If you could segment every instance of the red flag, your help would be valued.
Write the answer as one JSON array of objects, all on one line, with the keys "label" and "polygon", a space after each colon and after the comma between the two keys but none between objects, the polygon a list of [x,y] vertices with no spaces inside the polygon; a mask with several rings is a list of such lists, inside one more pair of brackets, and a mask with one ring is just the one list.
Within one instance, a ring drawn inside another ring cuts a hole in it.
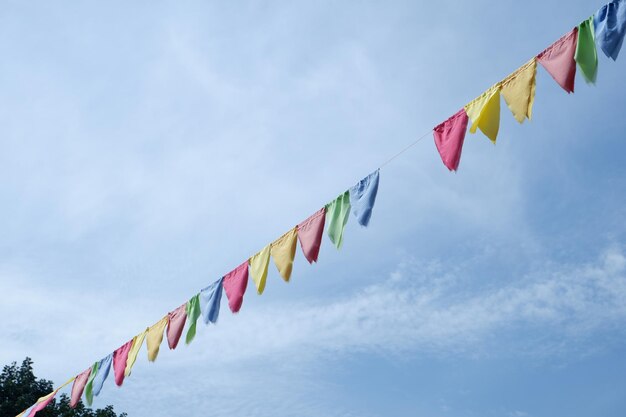
[{"label": "red flag", "polygon": [[465,136],[468,123],[468,116],[464,108],[451,117],[434,128],[433,133],[435,143],[444,164],[450,171],[456,171],[459,165]]},{"label": "red flag", "polygon": [[317,262],[322,239],[325,222],[325,208],[322,208],[302,222],[297,227],[297,232],[303,254],[309,263]]},{"label": "red flag", "polygon": [[569,93],[573,93],[575,80],[576,68],[576,63],[574,58],[576,49],[577,42],[578,28],[575,27],[572,31],[565,35],[538,55],[537,59],[553,78],[563,89]]},{"label": "red flag", "polygon": [[242,304],[248,281],[248,261],[246,261],[232,271],[225,275],[223,281],[223,287],[227,296],[230,309],[233,313],[237,313],[240,309]]}]

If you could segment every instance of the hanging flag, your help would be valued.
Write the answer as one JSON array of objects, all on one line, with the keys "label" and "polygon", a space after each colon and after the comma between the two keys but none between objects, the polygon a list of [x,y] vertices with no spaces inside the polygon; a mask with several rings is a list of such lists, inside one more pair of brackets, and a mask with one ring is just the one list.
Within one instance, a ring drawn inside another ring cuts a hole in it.
[{"label": "hanging flag", "polygon": [[500,85],[495,85],[478,97],[464,107],[467,114],[472,123],[470,130],[471,133],[475,133],[478,127],[495,145],[499,129],[500,115]]},{"label": "hanging flag", "polygon": [[350,208],[350,201],[349,190],[347,190],[330,203],[326,205],[326,218],[329,219],[328,230],[328,234],[331,241],[336,247],[338,249],[340,249],[343,243],[343,232],[348,220]]},{"label": "hanging flag", "polygon": [[137,358],[138,354],[146,336],[148,329],[144,330],[144,331],[133,338],[133,342],[129,351],[126,364],[125,373],[124,371],[125,377],[130,377],[132,369]]},{"label": "hanging flag", "polygon": [[168,345],[171,350],[176,348],[182,333],[186,320],[186,303],[169,313],[168,312],[169,319],[167,327],[167,337]]},{"label": "hanging flag", "polygon": [[433,131],[434,140],[438,151],[445,166],[451,171],[456,171],[459,165],[465,136],[468,123],[468,117],[464,108],[434,128]]},{"label": "hanging flag", "polygon": [[377,195],[379,180],[379,169],[378,169],[361,180],[349,190],[350,194],[350,202],[352,211],[360,225],[367,227],[369,223]]},{"label": "hanging flag", "polygon": [[317,262],[323,234],[325,222],[325,217],[326,209],[323,207],[297,226],[297,233],[303,254],[309,263]]},{"label": "hanging flag", "polygon": [[272,257],[281,277],[287,282],[289,281],[292,271],[293,262],[295,255],[297,243],[297,228],[295,227],[289,231],[272,243],[270,251]]},{"label": "hanging flag", "polygon": [[575,54],[575,60],[578,64],[587,83],[595,83],[596,79],[598,62],[593,23],[593,16],[582,22],[578,27],[578,39]]},{"label": "hanging flag", "polygon": [[50,404],[58,392],[58,390],[56,390],[45,396],[38,399],[37,402],[30,411],[31,412],[21,414],[19,417],[22,415],[26,415],[28,417],[35,417],[38,412],[41,411]]},{"label": "hanging flag", "polygon": [[146,339],[146,343],[148,355],[148,359],[150,362],[154,362],[158,355],[161,343],[163,339],[163,335],[169,320],[169,316],[167,315],[160,320],[156,323],[149,327],[147,332]]},{"label": "hanging flag", "polygon": [[104,383],[108,376],[112,362],[113,354],[109,354],[109,355],[102,359],[98,363],[98,372],[93,382],[93,394],[98,396],[102,388]]},{"label": "hanging flag", "polygon": [[201,314],[199,300],[199,294],[196,294],[187,302],[186,307],[186,314],[189,321],[188,331],[187,331],[185,343],[190,344],[195,337],[196,333],[196,325],[197,321]]},{"label": "hanging flag", "polygon": [[507,105],[513,114],[515,118],[519,123],[523,122],[525,118],[531,119],[536,87],[536,73],[537,63],[536,58],[533,58],[501,82],[501,93]]},{"label": "hanging flag", "polygon": [[92,370],[92,368],[88,368],[80,374],[75,377],[74,383],[71,390],[71,394],[70,407],[75,408],[79,401]]},{"label": "hanging flag", "polygon": [[93,403],[93,381],[97,374],[99,369],[98,368],[99,362],[95,362],[92,366],[90,375],[89,376],[86,386],[85,391],[85,398],[88,405],[90,407]]},{"label": "hanging flag", "polygon": [[538,55],[537,59],[553,78],[567,93],[574,93],[574,87],[576,68],[576,63],[574,59],[577,41],[578,28],[574,28],[572,31],[562,37]]},{"label": "hanging flag", "polygon": [[219,317],[220,303],[222,296],[222,287],[223,278],[221,278],[200,291],[200,303],[204,322],[207,324],[210,322],[214,324],[216,323]]},{"label": "hanging flag", "polygon": [[253,256],[249,259],[250,273],[257,289],[258,294],[262,294],[265,288],[269,262],[270,254],[270,249],[271,245],[268,245],[259,252]]},{"label": "hanging flag", "polygon": [[606,56],[616,60],[619,54],[626,32],[626,1],[622,0],[613,0],[598,10],[594,17],[595,38]]},{"label": "hanging flag", "polygon": [[232,271],[225,275],[223,281],[223,287],[227,297],[230,309],[233,313],[237,313],[240,309],[242,304],[247,285],[248,277],[248,262],[246,261]]},{"label": "hanging flag", "polygon": [[117,386],[121,386],[123,383],[127,361],[129,353],[135,339],[131,339],[123,345],[113,352],[113,366],[114,372],[115,382]]}]

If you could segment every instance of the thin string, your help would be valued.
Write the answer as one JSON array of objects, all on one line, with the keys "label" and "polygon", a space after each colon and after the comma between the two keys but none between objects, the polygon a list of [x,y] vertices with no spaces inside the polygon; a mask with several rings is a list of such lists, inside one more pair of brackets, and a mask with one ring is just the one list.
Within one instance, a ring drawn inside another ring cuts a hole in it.
[{"label": "thin string", "polygon": [[392,156],[380,165],[379,164],[379,169],[380,169],[392,162],[395,159],[407,151],[427,136],[433,131],[431,130],[430,130],[408,145],[403,149],[394,155]]}]

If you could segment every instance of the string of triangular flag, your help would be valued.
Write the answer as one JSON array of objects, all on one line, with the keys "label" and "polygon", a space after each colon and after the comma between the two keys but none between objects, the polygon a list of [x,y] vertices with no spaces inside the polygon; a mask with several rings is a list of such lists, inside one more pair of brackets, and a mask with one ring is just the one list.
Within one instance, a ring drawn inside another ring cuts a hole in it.
[{"label": "string of triangular flag", "polygon": [[[317,262],[324,229],[337,249],[343,245],[343,233],[351,210],[361,226],[368,226],[378,191],[380,169],[378,169],[245,261],[231,271],[198,292],[185,303],[168,313],[157,322],[129,340],[117,349],[72,378],[21,413],[16,417],[33,417],[50,403],[60,390],[71,383],[70,406],[75,407],[83,394],[88,405],[92,404],[94,396],[99,395],[112,367],[116,386],[121,386],[125,378],[129,377],[145,340],[149,361],[156,361],[164,335],[171,350],[176,348],[187,323],[186,345],[195,338],[197,321],[201,316],[205,324],[218,322],[222,293],[226,294],[230,311],[236,313],[240,311],[250,275],[259,295],[264,291],[271,257],[283,281],[290,281],[298,241],[304,256],[309,263]],[[616,61],[626,33],[626,0],[613,0],[500,82],[496,83],[453,115],[433,129],[435,145],[445,166],[452,171],[458,170],[464,139],[469,124],[471,134],[480,129],[495,144],[499,128],[501,95],[519,123],[531,118],[535,94],[535,80],[538,61],[565,91],[573,93],[577,64],[588,83],[595,83],[598,63],[596,44],[609,57]],[[429,133],[421,137],[384,163],[381,167],[403,153]]]}]

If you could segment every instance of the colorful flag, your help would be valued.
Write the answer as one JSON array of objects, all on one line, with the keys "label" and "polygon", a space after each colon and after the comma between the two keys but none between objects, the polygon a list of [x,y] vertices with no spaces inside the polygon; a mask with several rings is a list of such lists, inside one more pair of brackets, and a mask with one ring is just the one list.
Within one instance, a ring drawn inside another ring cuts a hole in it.
[{"label": "colorful flag", "polygon": [[465,136],[468,123],[468,117],[464,108],[434,128],[433,131],[434,140],[438,151],[445,166],[451,171],[456,171],[459,165]]},{"label": "colorful flag", "polygon": [[130,377],[132,369],[137,358],[138,354],[146,336],[148,329],[141,333],[137,335],[133,338],[133,342],[129,351],[126,363],[125,373],[125,377]]},{"label": "colorful flag", "polygon": [[317,262],[318,257],[321,245],[325,222],[325,217],[326,209],[322,208],[302,222],[297,227],[297,232],[302,251],[305,257],[309,263]]},{"label": "colorful flag", "polygon": [[98,396],[102,388],[104,383],[108,376],[111,366],[113,355],[114,354],[110,354],[98,362],[98,372],[93,382],[93,394]]},{"label": "colorful flag", "polygon": [[221,278],[200,291],[200,302],[203,319],[206,325],[210,322],[214,324],[216,323],[219,317],[220,303],[222,296],[223,278]]},{"label": "colorful flag", "polygon": [[90,407],[93,403],[93,381],[97,374],[99,369],[99,362],[95,362],[92,366],[90,375],[89,376],[85,389],[85,398],[88,405]]},{"label": "colorful flag", "polygon": [[248,260],[224,276],[223,283],[223,287],[227,297],[230,309],[233,313],[237,313],[240,309],[242,304],[247,285],[248,277]]},{"label": "colorful flag", "polygon": [[597,70],[598,62],[593,23],[593,16],[582,22],[578,27],[578,37],[575,55],[575,60],[578,64],[587,83],[595,83],[597,75]]},{"label": "colorful flag", "polygon": [[574,88],[576,68],[576,63],[574,58],[576,49],[578,28],[574,28],[572,31],[562,37],[538,55],[537,59],[553,78],[567,93],[574,93]]},{"label": "colorful flag", "polygon": [[465,106],[465,110],[472,123],[470,130],[471,133],[475,133],[478,127],[495,145],[499,129],[500,115],[500,85],[495,85],[481,95]]},{"label": "colorful flag", "polygon": [[295,227],[270,244],[271,246],[270,253],[279,272],[284,281],[288,282],[292,272],[293,262],[295,255],[297,243],[297,228]]},{"label": "colorful flag", "polygon": [[76,376],[71,391],[70,407],[75,408],[79,401],[92,370],[92,368],[88,368],[80,374]]},{"label": "colorful flag", "polygon": [[350,209],[350,201],[349,190],[347,190],[330,203],[326,205],[326,218],[329,220],[328,225],[328,234],[331,241],[336,247],[338,249],[340,249],[343,243],[343,232],[348,220]]},{"label": "colorful flag", "polygon": [[374,205],[376,200],[379,182],[379,170],[376,170],[361,180],[349,190],[350,194],[350,202],[352,211],[360,225],[367,227],[369,223]]},{"label": "colorful flag", "polygon": [[270,245],[268,245],[259,252],[253,256],[249,259],[250,273],[257,289],[258,294],[262,294],[265,288],[269,262],[270,254]]},{"label": "colorful flag", "polygon": [[626,0],[613,0],[598,10],[594,17],[595,38],[606,56],[616,60],[619,54],[626,32]]},{"label": "colorful flag", "polygon": [[199,300],[199,294],[196,294],[187,302],[186,307],[186,315],[189,320],[189,324],[185,342],[186,344],[190,344],[195,337],[196,333],[197,325],[197,321],[201,314]]},{"label": "colorful flag", "polygon": [[113,352],[113,366],[114,372],[115,382],[117,386],[122,386],[124,379],[126,366],[129,353],[135,339],[133,338]]},{"label": "colorful flag", "polygon": [[162,341],[164,332],[169,320],[169,316],[167,315],[160,320],[149,328],[146,337],[146,343],[148,355],[148,360],[153,363],[157,358]]},{"label": "colorful flag", "polygon": [[170,349],[175,349],[177,346],[185,325],[187,315],[186,314],[186,303],[169,313],[168,312],[169,318],[167,329],[167,337],[168,345]]},{"label": "colorful flag", "polygon": [[501,93],[507,105],[513,114],[515,118],[519,123],[523,122],[525,118],[531,119],[536,87],[536,73],[537,63],[536,58],[533,58],[501,82]]}]

